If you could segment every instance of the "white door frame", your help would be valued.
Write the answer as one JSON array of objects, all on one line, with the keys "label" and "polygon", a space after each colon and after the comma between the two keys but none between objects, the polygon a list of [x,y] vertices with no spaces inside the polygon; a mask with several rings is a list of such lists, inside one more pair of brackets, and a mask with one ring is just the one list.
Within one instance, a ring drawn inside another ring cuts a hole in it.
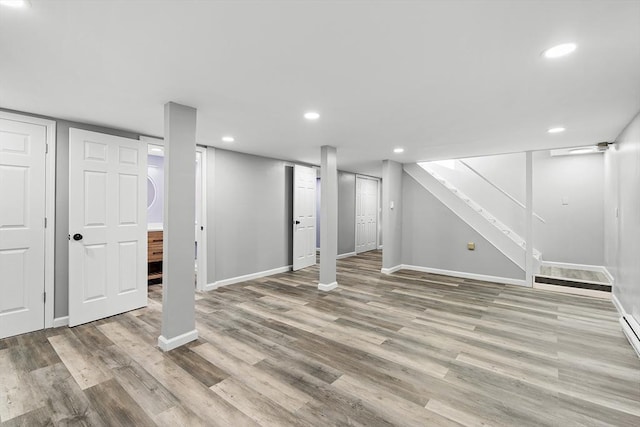
[{"label": "white door frame", "polygon": [[201,177],[200,196],[201,200],[200,225],[198,244],[198,259],[197,290],[204,291],[207,285],[207,266],[208,262],[207,253],[207,235],[208,231],[207,216],[207,151],[206,147],[197,145],[195,151],[201,153]]},{"label": "white door frame", "polygon": [[46,129],[46,143],[47,151],[45,157],[45,213],[46,223],[44,239],[45,243],[44,249],[45,251],[45,277],[44,290],[45,294],[44,315],[44,328],[49,328],[54,327],[54,277],[55,267],[54,263],[55,247],[55,190],[56,166],[55,162],[56,156],[56,121],[18,114],[0,111],[0,118],[32,124],[44,126]]},{"label": "white door frame", "polygon": [[[208,260],[207,256],[208,238],[208,224],[207,219],[208,215],[207,192],[207,146],[196,145],[196,152],[201,153],[201,193],[202,209],[200,218],[202,230],[199,236],[198,245],[198,259],[205,261],[198,264],[197,284],[196,288],[200,291],[205,291],[207,286],[207,268]],[[164,148],[164,140],[159,138],[140,136],[140,141],[146,141],[149,146],[156,146]]]},{"label": "white door frame", "polygon": [[[367,175],[356,174],[354,200],[357,205],[358,190],[357,179],[363,179],[372,180],[377,182],[376,209],[376,249],[380,249],[379,239],[380,235],[381,225],[381,209],[380,205],[381,199],[381,179],[376,177],[366,176]],[[358,254],[357,247],[357,237],[357,212],[354,212],[356,215],[354,215],[355,232],[354,243],[354,251]]]}]

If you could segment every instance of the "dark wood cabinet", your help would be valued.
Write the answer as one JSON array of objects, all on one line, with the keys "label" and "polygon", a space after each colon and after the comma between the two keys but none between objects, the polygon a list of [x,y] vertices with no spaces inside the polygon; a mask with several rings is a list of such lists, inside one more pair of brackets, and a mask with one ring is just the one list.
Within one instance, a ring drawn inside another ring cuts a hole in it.
[{"label": "dark wood cabinet", "polygon": [[148,281],[162,279],[163,246],[163,231],[148,231]]}]

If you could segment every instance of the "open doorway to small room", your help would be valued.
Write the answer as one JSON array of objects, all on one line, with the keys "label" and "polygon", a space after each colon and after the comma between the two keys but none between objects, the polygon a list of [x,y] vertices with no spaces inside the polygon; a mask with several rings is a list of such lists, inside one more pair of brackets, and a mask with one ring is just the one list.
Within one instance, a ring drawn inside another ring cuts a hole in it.
[{"label": "open doorway to small room", "polygon": [[[163,257],[163,238],[164,228],[163,224],[164,208],[164,149],[161,140],[149,139],[148,152],[147,197],[148,231],[148,277],[150,288],[150,293],[156,291],[160,292],[161,288],[152,285],[162,285]],[[207,284],[206,242],[206,148],[197,145],[195,163],[195,193],[196,205],[194,223],[194,284],[198,290],[203,290]]]}]

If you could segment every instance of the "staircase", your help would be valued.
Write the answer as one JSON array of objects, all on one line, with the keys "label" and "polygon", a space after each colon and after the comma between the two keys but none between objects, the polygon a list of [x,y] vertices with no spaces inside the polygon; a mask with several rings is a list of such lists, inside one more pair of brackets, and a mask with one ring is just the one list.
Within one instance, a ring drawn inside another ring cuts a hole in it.
[{"label": "staircase", "polygon": [[[446,206],[493,245],[508,258],[525,271],[526,247],[526,240],[519,235],[484,208],[472,200],[457,188],[451,184],[426,164],[404,164],[404,171],[437,198]],[[534,264],[534,273],[539,271],[542,260],[541,252],[533,248]]]}]

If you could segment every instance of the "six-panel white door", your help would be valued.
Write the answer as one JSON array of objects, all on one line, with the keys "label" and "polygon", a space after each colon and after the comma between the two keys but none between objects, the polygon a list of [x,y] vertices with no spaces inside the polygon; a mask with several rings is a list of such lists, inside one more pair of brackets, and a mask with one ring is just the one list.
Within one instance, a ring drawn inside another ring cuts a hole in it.
[{"label": "six-panel white door", "polygon": [[378,203],[378,180],[362,177],[356,177],[356,253],[377,249],[377,225]]},{"label": "six-panel white door", "polygon": [[45,216],[45,169],[46,127],[14,120],[0,119],[0,338],[11,336],[44,328],[45,246],[44,220]]},{"label": "six-panel white door", "polygon": [[147,235],[146,204],[147,146],[146,142],[70,128],[69,155],[69,234],[69,325],[73,326],[107,317],[147,305]]},{"label": "six-panel white door", "polygon": [[293,236],[293,270],[298,270],[316,264],[316,170],[312,168],[298,165],[294,165],[294,183],[293,206],[294,229]]}]

